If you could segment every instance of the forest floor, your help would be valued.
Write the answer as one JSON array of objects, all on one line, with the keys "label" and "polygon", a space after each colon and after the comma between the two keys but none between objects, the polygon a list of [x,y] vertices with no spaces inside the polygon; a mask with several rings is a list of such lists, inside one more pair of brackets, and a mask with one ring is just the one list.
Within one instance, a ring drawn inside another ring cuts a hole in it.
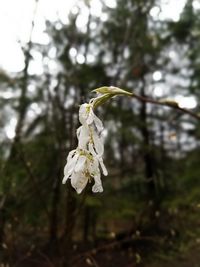
[{"label": "forest floor", "polygon": [[[147,259],[141,260],[141,262],[136,263],[135,257],[134,256],[131,260],[131,257],[123,253],[119,252],[114,252],[109,255],[107,255],[107,261],[105,261],[105,255],[104,253],[103,257],[98,256],[92,259],[89,258],[85,260],[85,265],[83,262],[73,266],[80,267],[92,266],[105,267],[158,267],[200,267],[200,245],[199,247],[195,247],[188,250],[187,252],[183,253],[177,253],[170,257],[166,257],[165,259],[151,259],[151,261],[149,264]],[[109,259],[110,256],[110,261]]]},{"label": "forest floor", "polygon": [[146,266],[151,267],[200,267],[200,244],[197,245],[199,246],[190,248],[187,252],[175,255],[171,258],[163,260],[158,260],[149,264],[146,264],[143,266],[148,267]]},{"label": "forest floor", "polygon": [[[67,266],[74,267],[200,267],[200,243],[192,246],[183,252],[175,252],[172,254],[168,254],[164,255],[164,253],[160,254],[159,253],[150,255],[146,258],[145,256],[144,258],[140,257],[139,253],[132,253],[130,249],[125,249],[113,250],[99,253],[95,255],[86,255],[80,258]],[[41,254],[33,255],[15,263],[14,266],[21,267],[59,267],[64,265],[62,263],[54,259],[56,261],[51,262],[46,256]]]},{"label": "forest floor", "polygon": [[21,267],[61,267],[65,266],[70,267],[200,267],[200,235],[196,233],[191,239],[183,238],[173,243],[173,246],[170,247],[167,242],[162,243],[162,247],[157,241],[152,243],[152,239],[138,240],[135,242],[128,243],[123,240],[98,244],[95,249],[92,244],[86,249],[85,245],[81,243],[76,248],[69,251],[62,250],[60,256],[56,253],[55,255],[53,251],[48,249],[42,252],[39,249],[34,252],[18,258],[13,265],[0,265],[0,266]]},{"label": "forest floor", "polygon": [[183,248],[172,251],[161,252],[149,253],[149,255],[144,257],[135,251],[129,248],[128,250],[126,249],[112,250],[94,255],[91,257],[89,256],[82,259],[83,260],[78,262],[72,267],[85,267],[89,266],[100,267],[200,267],[200,242],[195,241],[189,244],[184,244]]}]

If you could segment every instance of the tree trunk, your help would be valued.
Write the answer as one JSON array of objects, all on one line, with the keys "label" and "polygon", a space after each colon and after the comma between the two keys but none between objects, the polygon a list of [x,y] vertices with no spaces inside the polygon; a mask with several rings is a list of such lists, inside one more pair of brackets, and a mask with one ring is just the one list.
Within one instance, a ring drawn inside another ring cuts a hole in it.
[{"label": "tree trunk", "polygon": [[68,246],[70,246],[72,242],[73,236],[73,232],[75,224],[76,206],[76,201],[72,187],[68,184],[67,190],[66,201],[66,211],[65,224],[65,228],[63,238],[64,238],[67,245]]},{"label": "tree trunk", "polygon": [[52,208],[50,216],[50,242],[54,242],[57,241],[58,237],[58,211],[60,196],[60,171],[56,178],[55,183],[53,187],[53,191],[52,204],[51,206]]},{"label": "tree trunk", "polygon": [[90,207],[86,206],[84,212],[84,220],[83,224],[84,222],[83,229],[83,241],[86,242],[88,241],[89,232],[90,226],[91,212]]},{"label": "tree trunk", "polygon": [[[155,173],[153,165],[153,156],[151,150],[150,144],[150,140],[148,128],[147,123],[147,117],[146,104],[147,103],[143,102],[141,104],[140,116],[141,122],[141,126],[140,128],[143,140],[143,155],[145,172],[145,176],[147,184],[147,193],[151,200],[152,200],[155,198],[156,192],[155,177]],[[142,96],[145,96],[144,91],[144,87],[141,93]]]},{"label": "tree trunk", "polygon": [[5,197],[1,197],[3,198],[0,201],[0,246],[2,245],[4,238],[4,234],[6,219],[5,200],[6,202]]}]

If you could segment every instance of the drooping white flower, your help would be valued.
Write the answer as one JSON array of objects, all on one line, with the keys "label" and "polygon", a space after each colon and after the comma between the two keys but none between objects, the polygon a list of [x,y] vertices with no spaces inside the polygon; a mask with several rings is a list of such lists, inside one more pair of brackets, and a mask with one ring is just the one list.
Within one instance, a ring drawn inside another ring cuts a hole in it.
[{"label": "drooping white flower", "polygon": [[94,105],[85,103],[80,106],[79,113],[79,120],[82,125],[91,125],[93,123],[95,127],[96,127],[98,132],[102,132],[103,128],[103,125],[100,119],[94,114],[93,110],[93,106]]},{"label": "drooping white flower", "polygon": [[86,186],[88,182],[88,177],[82,172],[74,172],[71,178],[71,184],[74,189],[75,189],[78,194],[80,194]]},{"label": "drooping white flower", "polygon": [[93,122],[94,118],[94,113],[92,107],[92,105],[87,103],[85,103],[81,105],[79,111],[79,120],[82,125],[86,124],[89,125]]},{"label": "drooping white flower", "polygon": [[81,125],[77,130],[78,146],[78,148],[83,149],[85,149],[89,150],[89,144],[92,144],[96,152],[99,156],[102,156],[104,152],[104,145],[102,136],[95,130],[94,126]]},{"label": "drooping white flower", "polygon": [[78,146],[76,150],[72,150],[69,154],[67,159],[67,163],[64,169],[64,173],[63,184],[69,179],[71,180],[71,184],[75,190],[80,194],[90,180],[94,179],[94,184],[92,188],[92,192],[102,192],[103,190],[101,179],[101,175],[100,168],[101,167],[103,174],[106,175],[108,174],[107,170],[103,162],[102,155],[103,157],[104,147],[103,140],[101,134],[103,130],[103,125],[100,119],[95,115],[93,111],[93,107],[92,103],[85,103],[80,106],[79,113],[79,120],[82,125],[77,129]]},{"label": "drooping white flower", "polygon": [[77,130],[78,146],[78,148],[83,149],[87,149],[88,143],[90,139],[89,128],[87,125],[82,126],[84,125],[80,126]]},{"label": "drooping white flower", "polygon": [[103,189],[100,177],[99,161],[97,157],[93,155],[86,150],[82,150],[78,149],[70,152],[67,163],[64,169],[64,174],[63,183],[67,183],[65,182],[69,179],[71,179],[71,184],[77,192],[77,193],[81,193],[89,181],[93,178],[95,182],[95,183],[92,188],[93,193],[94,192],[101,192],[104,190]]},{"label": "drooping white flower", "polygon": [[97,155],[101,156],[101,158],[104,152],[104,145],[102,136],[97,133],[94,129],[95,128],[91,128],[91,132],[90,130],[91,136],[91,142],[89,143],[92,143]]},{"label": "drooping white flower", "polygon": [[93,144],[89,144],[89,151],[93,156],[93,157],[97,159],[101,167],[102,171],[105,176],[109,175],[108,174],[107,170],[103,162],[102,156],[97,154],[94,149],[92,145]]}]

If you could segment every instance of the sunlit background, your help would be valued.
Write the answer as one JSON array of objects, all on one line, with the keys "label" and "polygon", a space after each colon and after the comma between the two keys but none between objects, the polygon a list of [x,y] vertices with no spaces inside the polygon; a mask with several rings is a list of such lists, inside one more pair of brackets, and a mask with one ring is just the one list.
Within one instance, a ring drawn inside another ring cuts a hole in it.
[{"label": "sunlit background", "polygon": [[[50,0],[52,1],[44,0],[39,0],[36,8],[36,0],[10,0],[4,1],[2,0],[0,4],[1,5],[0,14],[0,33],[3,37],[0,46],[0,67],[9,72],[18,72],[22,70],[24,66],[24,58],[21,49],[21,45],[29,41],[33,17],[35,17],[34,30],[32,37],[33,42],[46,45],[50,42],[48,36],[45,32],[46,27],[45,24],[46,20],[53,22],[59,19],[67,25],[68,21],[67,16],[70,10],[73,13],[78,12],[77,6],[81,8],[81,12],[76,23],[77,23],[77,27],[84,29],[88,19],[88,9],[82,6],[84,4],[77,0]],[[173,21],[178,21],[186,1],[182,0],[175,1],[171,0],[162,0],[161,7],[155,6],[150,11],[150,15],[156,20],[164,20],[169,19]],[[102,2],[99,0],[91,0],[90,3],[91,13],[101,18],[102,20],[106,20],[106,14],[103,13],[102,8]],[[37,74],[42,73],[42,68],[40,64],[40,58],[38,54],[38,58],[35,58],[35,62],[29,71]],[[115,0],[105,0],[106,5],[112,9],[116,6]],[[153,79],[157,81],[163,77],[159,71],[154,73]],[[200,8],[200,2],[197,0],[192,3],[196,9]],[[170,57],[175,60],[177,56],[174,51],[170,51]],[[159,89],[156,89],[156,94],[159,94]],[[79,59],[80,64],[83,62]]]},{"label": "sunlit background", "polygon": [[[23,71],[24,65],[24,55],[22,49],[23,45],[29,41],[31,36],[31,41],[43,45],[48,45],[50,40],[46,31],[46,21],[55,22],[59,20],[64,24],[68,23],[67,15],[71,12],[76,14],[80,8],[81,11],[76,22],[77,27],[84,32],[88,21],[89,11],[81,1],[71,0],[64,0],[54,1],[42,0],[38,1],[32,0],[9,0],[1,2],[0,15],[0,33],[3,37],[0,44],[0,67],[7,72],[12,73]],[[157,97],[162,97],[166,95],[178,102],[180,107],[192,109],[196,107],[197,103],[194,96],[170,95],[170,89],[169,84],[176,86],[176,77],[166,77],[166,82],[162,83],[162,72],[158,70],[153,73],[153,80],[159,83],[153,89],[153,94]],[[176,1],[172,0],[161,0],[161,6],[155,6],[150,10],[150,14],[154,20],[170,20],[177,22],[184,7],[186,0],[180,0]],[[35,52],[33,56],[33,60],[29,66],[28,71],[30,75],[43,75],[43,61],[41,53]],[[90,0],[90,12],[104,21],[108,18],[102,9],[102,2],[99,0]],[[172,65],[181,64],[187,65],[187,62],[182,62],[181,55],[173,50],[168,51]],[[14,138],[15,134],[16,119],[12,118],[9,123],[5,128],[6,134],[8,138]],[[78,56],[75,48],[71,48],[70,55],[76,58],[78,64],[83,64],[85,60],[84,56],[80,54]],[[105,2],[108,7],[115,8],[116,4],[115,0],[106,0]],[[12,97],[12,92],[0,92],[0,95],[6,99]],[[197,0],[192,2],[195,9],[200,9],[200,4]],[[33,112],[40,112],[39,108],[36,103],[32,108]],[[49,61],[50,68],[55,69],[57,68],[53,61]],[[49,51],[54,59],[55,49]],[[93,61],[95,56],[91,55],[87,60]],[[183,83],[188,82],[183,79]],[[34,27],[32,24],[34,18]]]}]

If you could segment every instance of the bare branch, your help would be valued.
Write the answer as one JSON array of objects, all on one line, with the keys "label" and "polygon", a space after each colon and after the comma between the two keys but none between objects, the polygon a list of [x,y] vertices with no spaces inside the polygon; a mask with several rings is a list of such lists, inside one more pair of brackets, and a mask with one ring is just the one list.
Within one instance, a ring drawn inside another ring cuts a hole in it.
[{"label": "bare branch", "polygon": [[192,111],[185,108],[181,108],[178,104],[178,103],[172,100],[165,99],[159,100],[157,100],[153,99],[138,95],[138,94],[133,93],[131,97],[136,99],[140,101],[141,102],[143,102],[157,105],[164,106],[168,107],[173,108],[189,115],[196,119],[200,120],[200,115]]}]

